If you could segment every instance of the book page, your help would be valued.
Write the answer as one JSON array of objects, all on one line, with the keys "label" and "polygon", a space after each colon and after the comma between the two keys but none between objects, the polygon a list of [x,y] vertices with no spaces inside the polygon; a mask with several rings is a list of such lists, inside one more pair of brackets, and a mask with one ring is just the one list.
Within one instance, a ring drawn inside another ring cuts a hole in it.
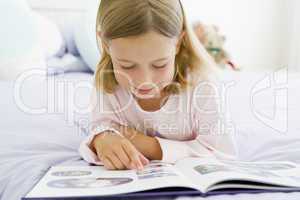
[{"label": "book page", "polygon": [[26,195],[27,198],[34,197],[42,198],[49,197],[86,197],[108,195],[112,195],[135,192],[158,188],[171,187],[190,187],[189,181],[171,164],[160,162],[162,161],[152,161],[142,170],[107,170],[102,166],[62,166],[52,167],[33,189],[33,190]]},{"label": "book page", "polygon": [[[242,162],[223,160],[217,160],[213,158],[187,158],[176,163],[176,167],[181,171],[195,184],[199,186],[203,190],[207,191],[215,185],[223,181],[226,187],[230,184],[230,180],[235,186],[237,182],[242,183],[238,185],[242,189],[244,184],[246,187],[248,181],[248,186],[255,184],[255,182],[274,185],[275,186],[300,187],[300,168],[293,163],[287,162]],[[220,186],[217,188],[221,188]]]},{"label": "book page", "polygon": [[[212,167],[220,163],[214,159],[210,158],[186,158],[177,162],[176,161],[175,167],[183,173],[193,184],[197,186],[198,190],[203,191],[201,192],[206,192],[209,187],[217,182],[221,180],[218,174],[224,172],[222,168],[217,169],[212,169]],[[211,169],[208,168],[211,167]]]}]

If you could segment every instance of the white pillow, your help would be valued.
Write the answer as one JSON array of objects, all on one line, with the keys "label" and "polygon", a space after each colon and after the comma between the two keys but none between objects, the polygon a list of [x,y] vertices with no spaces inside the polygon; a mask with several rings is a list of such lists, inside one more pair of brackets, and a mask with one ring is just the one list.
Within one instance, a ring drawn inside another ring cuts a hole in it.
[{"label": "white pillow", "polygon": [[75,26],[74,32],[75,42],[76,46],[81,56],[88,66],[92,71],[95,71],[97,65],[100,60],[100,54],[99,50],[97,46],[96,33],[96,21],[97,13],[100,1],[101,0],[92,0],[87,2],[87,11],[79,21],[77,26]]},{"label": "white pillow", "polygon": [[34,15],[27,4],[26,0],[0,0],[0,22],[1,26],[0,33],[0,42],[1,46],[0,51],[0,80],[7,80],[14,79],[21,73],[27,70],[34,68],[46,69],[46,66],[44,58],[43,50],[39,42],[39,32],[37,24]]},{"label": "white pillow", "polygon": [[45,55],[46,59],[56,56],[61,56],[65,53],[66,49],[66,43],[57,25],[53,22],[47,18],[39,14],[34,12],[33,15],[35,16],[36,24],[37,24],[39,33],[38,34],[39,38],[39,42],[41,45]]},{"label": "white pillow", "polygon": [[63,73],[72,72],[88,72],[90,71],[86,64],[81,58],[70,53],[66,53],[61,57],[53,57],[47,60],[48,71],[47,74],[50,75],[55,75]]}]

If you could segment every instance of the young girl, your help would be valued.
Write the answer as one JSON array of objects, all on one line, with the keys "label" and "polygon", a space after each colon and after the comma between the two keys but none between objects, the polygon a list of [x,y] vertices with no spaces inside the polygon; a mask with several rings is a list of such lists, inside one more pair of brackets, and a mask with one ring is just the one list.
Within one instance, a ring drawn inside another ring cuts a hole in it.
[{"label": "young girl", "polygon": [[87,162],[99,165],[103,165],[108,169],[141,169],[152,160],[160,160],[171,163],[186,157],[203,157],[207,156],[227,158],[234,158],[235,150],[231,135],[221,130],[222,119],[218,102],[218,94],[216,82],[212,75],[214,64],[207,53],[197,39],[191,28],[188,24],[180,0],[101,0],[97,20],[98,39],[102,50],[102,57],[95,73],[95,88],[91,97],[91,118],[90,135],[81,143],[79,151],[81,155]]}]

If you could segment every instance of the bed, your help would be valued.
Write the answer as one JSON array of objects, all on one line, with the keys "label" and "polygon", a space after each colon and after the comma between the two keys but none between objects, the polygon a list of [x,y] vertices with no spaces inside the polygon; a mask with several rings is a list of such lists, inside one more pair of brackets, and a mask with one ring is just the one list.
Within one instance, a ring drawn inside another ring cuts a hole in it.
[{"label": "bed", "polygon": [[[59,165],[88,165],[80,157],[77,150],[82,139],[88,135],[88,114],[86,109],[92,85],[92,73],[72,72],[51,76],[41,75],[28,77],[14,81],[0,81],[0,163],[0,200],[18,200],[30,190],[44,174],[50,166]],[[230,116],[235,128],[239,159],[245,161],[288,160],[300,163],[300,126],[298,113],[300,113],[300,94],[298,90],[300,86],[299,74],[282,69],[274,72],[223,72],[221,77],[228,91],[226,109],[229,109]],[[62,30],[63,37],[66,41],[65,48],[73,55],[72,59],[76,61],[67,66],[71,68],[82,67],[82,62],[79,62],[79,53],[88,60],[87,64],[93,65],[95,58],[90,57],[90,52],[84,52],[86,43],[80,35],[73,35],[74,23],[81,18],[85,10],[85,1],[57,0],[50,1],[38,0],[28,0],[31,6],[41,14],[54,20]],[[206,199],[218,200],[235,199],[233,200],[250,199],[300,199],[300,192],[292,193],[274,193],[223,195],[210,197]],[[176,199],[203,199],[199,197],[179,197]],[[75,48],[74,41],[83,48]],[[82,26],[76,27],[81,33]]]},{"label": "bed", "polygon": [[[4,98],[0,99],[1,120],[0,125],[1,129],[0,134],[0,196],[2,200],[16,200],[28,192],[33,186],[40,179],[50,166],[57,165],[88,165],[80,157],[77,151],[80,142],[87,134],[88,116],[85,107],[88,103],[89,93],[91,89],[92,74],[86,73],[69,73],[56,76],[28,78],[20,86],[19,82],[0,81],[0,92]],[[300,130],[298,114],[300,96],[295,94],[300,85],[296,78],[299,74],[291,74],[287,85],[289,93],[289,128],[288,132],[280,134],[273,129],[261,124],[259,120],[252,119],[248,116],[247,105],[242,99],[246,89],[250,87],[253,81],[266,76],[261,73],[230,73],[224,77],[224,81],[235,80],[235,86],[228,98],[228,104],[236,125],[236,139],[239,152],[239,159],[251,161],[268,160],[288,160],[300,163]],[[273,193],[225,195],[209,197],[206,199],[233,199],[237,200],[244,199],[300,199],[300,193]],[[55,84],[59,88],[65,88],[61,85],[69,86],[70,91],[58,92],[56,96],[50,93]],[[262,102],[262,106],[267,110],[271,102]],[[178,199],[203,199],[199,197],[178,197]],[[50,106],[51,102],[55,102],[55,110]],[[75,97],[77,101],[69,101]],[[62,104],[62,102],[69,102],[69,104]],[[242,112],[243,115],[237,114]]]}]

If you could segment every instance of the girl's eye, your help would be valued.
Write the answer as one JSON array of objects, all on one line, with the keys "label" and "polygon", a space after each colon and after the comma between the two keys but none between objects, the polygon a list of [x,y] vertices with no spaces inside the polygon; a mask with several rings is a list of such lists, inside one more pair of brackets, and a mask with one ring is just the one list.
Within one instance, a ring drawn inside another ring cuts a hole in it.
[{"label": "girl's eye", "polygon": [[166,64],[164,65],[159,66],[153,65],[154,68],[161,69],[166,67],[168,65]]},{"label": "girl's eye", "polygon": [[122,69],[127,70],[133,69],[135,66],[136,65],[130,66],[124,66],[120,65]]}]

